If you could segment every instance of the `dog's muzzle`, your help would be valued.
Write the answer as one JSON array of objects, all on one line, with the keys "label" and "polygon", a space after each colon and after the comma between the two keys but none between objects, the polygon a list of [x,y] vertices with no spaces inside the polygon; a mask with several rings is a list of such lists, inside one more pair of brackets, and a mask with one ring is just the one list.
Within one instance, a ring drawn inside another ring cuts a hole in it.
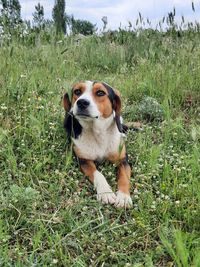
[{"label": "dog's muzzle", "polygon": [[90,104],[89,100],[85,99],[79,99],[77,102],[77,114],[75,114],[81,117],[90,117],[89,111],[88,108]]},{"label": "dog's muzzle", "polygon": [[90,102],[88,100],[84,99],[79,99],[77,102],[77,106],[80,111],[86,110],[90,104]]},{"label": "dog's muzzle", "polygon": [[77,109],[76,113],[75,111],[75,116],[78,116],[80,118],[87,119],[91,118],[89,119],[94,119],[94,118],[96,119],[100,116],[93,116],[91,113],[91,103],[88,99],[84,99],[84,98],[82,99],[78,99],[76,103]]}]

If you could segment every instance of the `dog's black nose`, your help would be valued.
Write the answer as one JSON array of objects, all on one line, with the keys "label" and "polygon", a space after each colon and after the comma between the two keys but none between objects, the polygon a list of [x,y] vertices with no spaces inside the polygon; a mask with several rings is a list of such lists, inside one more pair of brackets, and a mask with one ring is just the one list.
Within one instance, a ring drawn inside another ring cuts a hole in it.
[{"label": "dog's black nose", "polygon": [[87,108],[89,106],[90,102],[88,100],[84,99],[80,99],[77,101],[77,105],[79,109],[83,110]]}]

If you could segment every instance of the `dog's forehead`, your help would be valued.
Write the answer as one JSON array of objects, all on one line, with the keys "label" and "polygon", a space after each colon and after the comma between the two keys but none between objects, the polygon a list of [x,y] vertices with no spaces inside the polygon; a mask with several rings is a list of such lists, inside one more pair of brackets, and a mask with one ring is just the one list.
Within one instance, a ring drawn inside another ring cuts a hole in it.
[{"label": "dog's forehead", "polygon": [[96,83],[96,82],[88,80],[86,81],[82,81],[75,84],[72,88],[72,90],[76,89],[77,88],[82,88],[87,92],[88,92],[92,91],[93,87]]},{"label": "dog's forehead", "polygon": [[82,88],[85,96],[85,94],[92,94],[92,91],[98,89],[103,89],[108,94],[109,98],[113,99],[114,92],[113,88],[107,84],[108,83],[96,81],[86,80],[87,81],[82,81],[78,83],[77,83],[73,86],[72,90],[79,88]]},{"label": "dog's forehead", "polygon": [[94,82],[92,81],[85,81],[85,88],[86,92],[91,92],[93,88]]},{"label": "dog's forehead", "polygon": [[106,90],[108,94],[108,91],[106,87],[105,87],[103,83],[95,81],[85,81],[85,92],[88,93],[86,92],[90,93],[94,90],[97,89],[101,89],[99,88],[104,89],[105,89],[105,92]]}]

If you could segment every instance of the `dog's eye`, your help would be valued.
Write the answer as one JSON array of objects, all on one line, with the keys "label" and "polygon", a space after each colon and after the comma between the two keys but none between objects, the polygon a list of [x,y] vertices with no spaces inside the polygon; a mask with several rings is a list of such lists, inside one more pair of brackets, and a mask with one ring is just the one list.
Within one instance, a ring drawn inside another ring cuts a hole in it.
[{"label": "dog's eye", "polygon": [[96,95],[100,97],[100,96],[104,96],[106,93],[104,91],[100,90],[99,89],[96,93]]},{"label": "dog's eye", "polygon": [[76,89],[75,88],[74,93],[76,96],[80,96],[82,92],[81,91],[80,89]]}]

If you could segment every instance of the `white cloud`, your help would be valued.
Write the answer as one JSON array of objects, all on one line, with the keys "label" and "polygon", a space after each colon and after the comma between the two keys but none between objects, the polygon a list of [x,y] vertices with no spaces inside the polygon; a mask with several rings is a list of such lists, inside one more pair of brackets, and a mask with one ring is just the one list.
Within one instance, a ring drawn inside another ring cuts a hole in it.
[{"label": "white cloud", "polygon": [[192,0],[194,1],[190,0],[173,0],[174,5],[185,6],[191,6],[193,1],[194,5],[196,5],[200,4],[200,1],[198,0]]},{"label": "white cloud", "polygon": [[[89,20],[94,23],[98,23],[96,24],[100,27],[104,26],[101,20],[103,16],[108,16],[108,27],[113,29],[118,28],[121,22],[122,26],[128,25],[128,21],[134,22],[138,16],[138,12],[140,11],[144,18],[149,17],[151,21],[157,21],[160,19],[175,7],[177,11],[177,17],[179,17],[183,14],[187,19],[187,17],[193,20],[195,19],[199,19],[199,12],[193,13],[191,5],[192,0],[149,0],[145,1],[139,0],[92,0],[74,0],[72,1],[66,1],[66,10],[67,14],[73,14],[75,18],[85,19]],[[23,17],[27,19],[32,19],[32,13],[34,12],[34,8],[38,1],[39,0],[31,0],[29,1],[21,0],[22,12]],[[55,1],[53,0],[41,0],[40,2],[44,7],[46,17],[51,18],[53,6]],[[196,12],[200,7],[200,0],[194,0],[194,4],[196,8]]]},{"label": "white cloud", "polygon": [[[73,6],[68,6],[68,12],[74,14],[75,17],[78,17],[84,19],[91,19],[93,23],[94,22],[96,21],[99,25],[102,25],[101,19],[104,15],[108,17],[108,27],[113,28],[118,28],[121,22],[122,25],[127,25],[129,20],[131,21],[137,17],[139,11],[147,13],[147,12],[152,6],[153,0],[149,0],[146,4],[142,1],[138,0],[133,1],[129,0],[125,0],[123,1],[107,1],[107,6],[101,5],[89,7],[88,6],[84,8],[84,6],[77,5],[73,4]],[[79,1],[74,1],[77,2]],[[101,1],[104,2],[106,1]]]},{"label": "white cloud", "polygon": [[27,1],[23,0],[24,1],[20,1],[21,6],[22,10],[21,9],[23,18],[27,19],[28,20],[32,20],[32,14],[33,14],[35,10],[35,6],[40,2],[40,3],[44,8],[45,17],[50,18],[51,16],[54,3],[54,1],[42,0],[41,1],[37,0],[31,0]]}]

